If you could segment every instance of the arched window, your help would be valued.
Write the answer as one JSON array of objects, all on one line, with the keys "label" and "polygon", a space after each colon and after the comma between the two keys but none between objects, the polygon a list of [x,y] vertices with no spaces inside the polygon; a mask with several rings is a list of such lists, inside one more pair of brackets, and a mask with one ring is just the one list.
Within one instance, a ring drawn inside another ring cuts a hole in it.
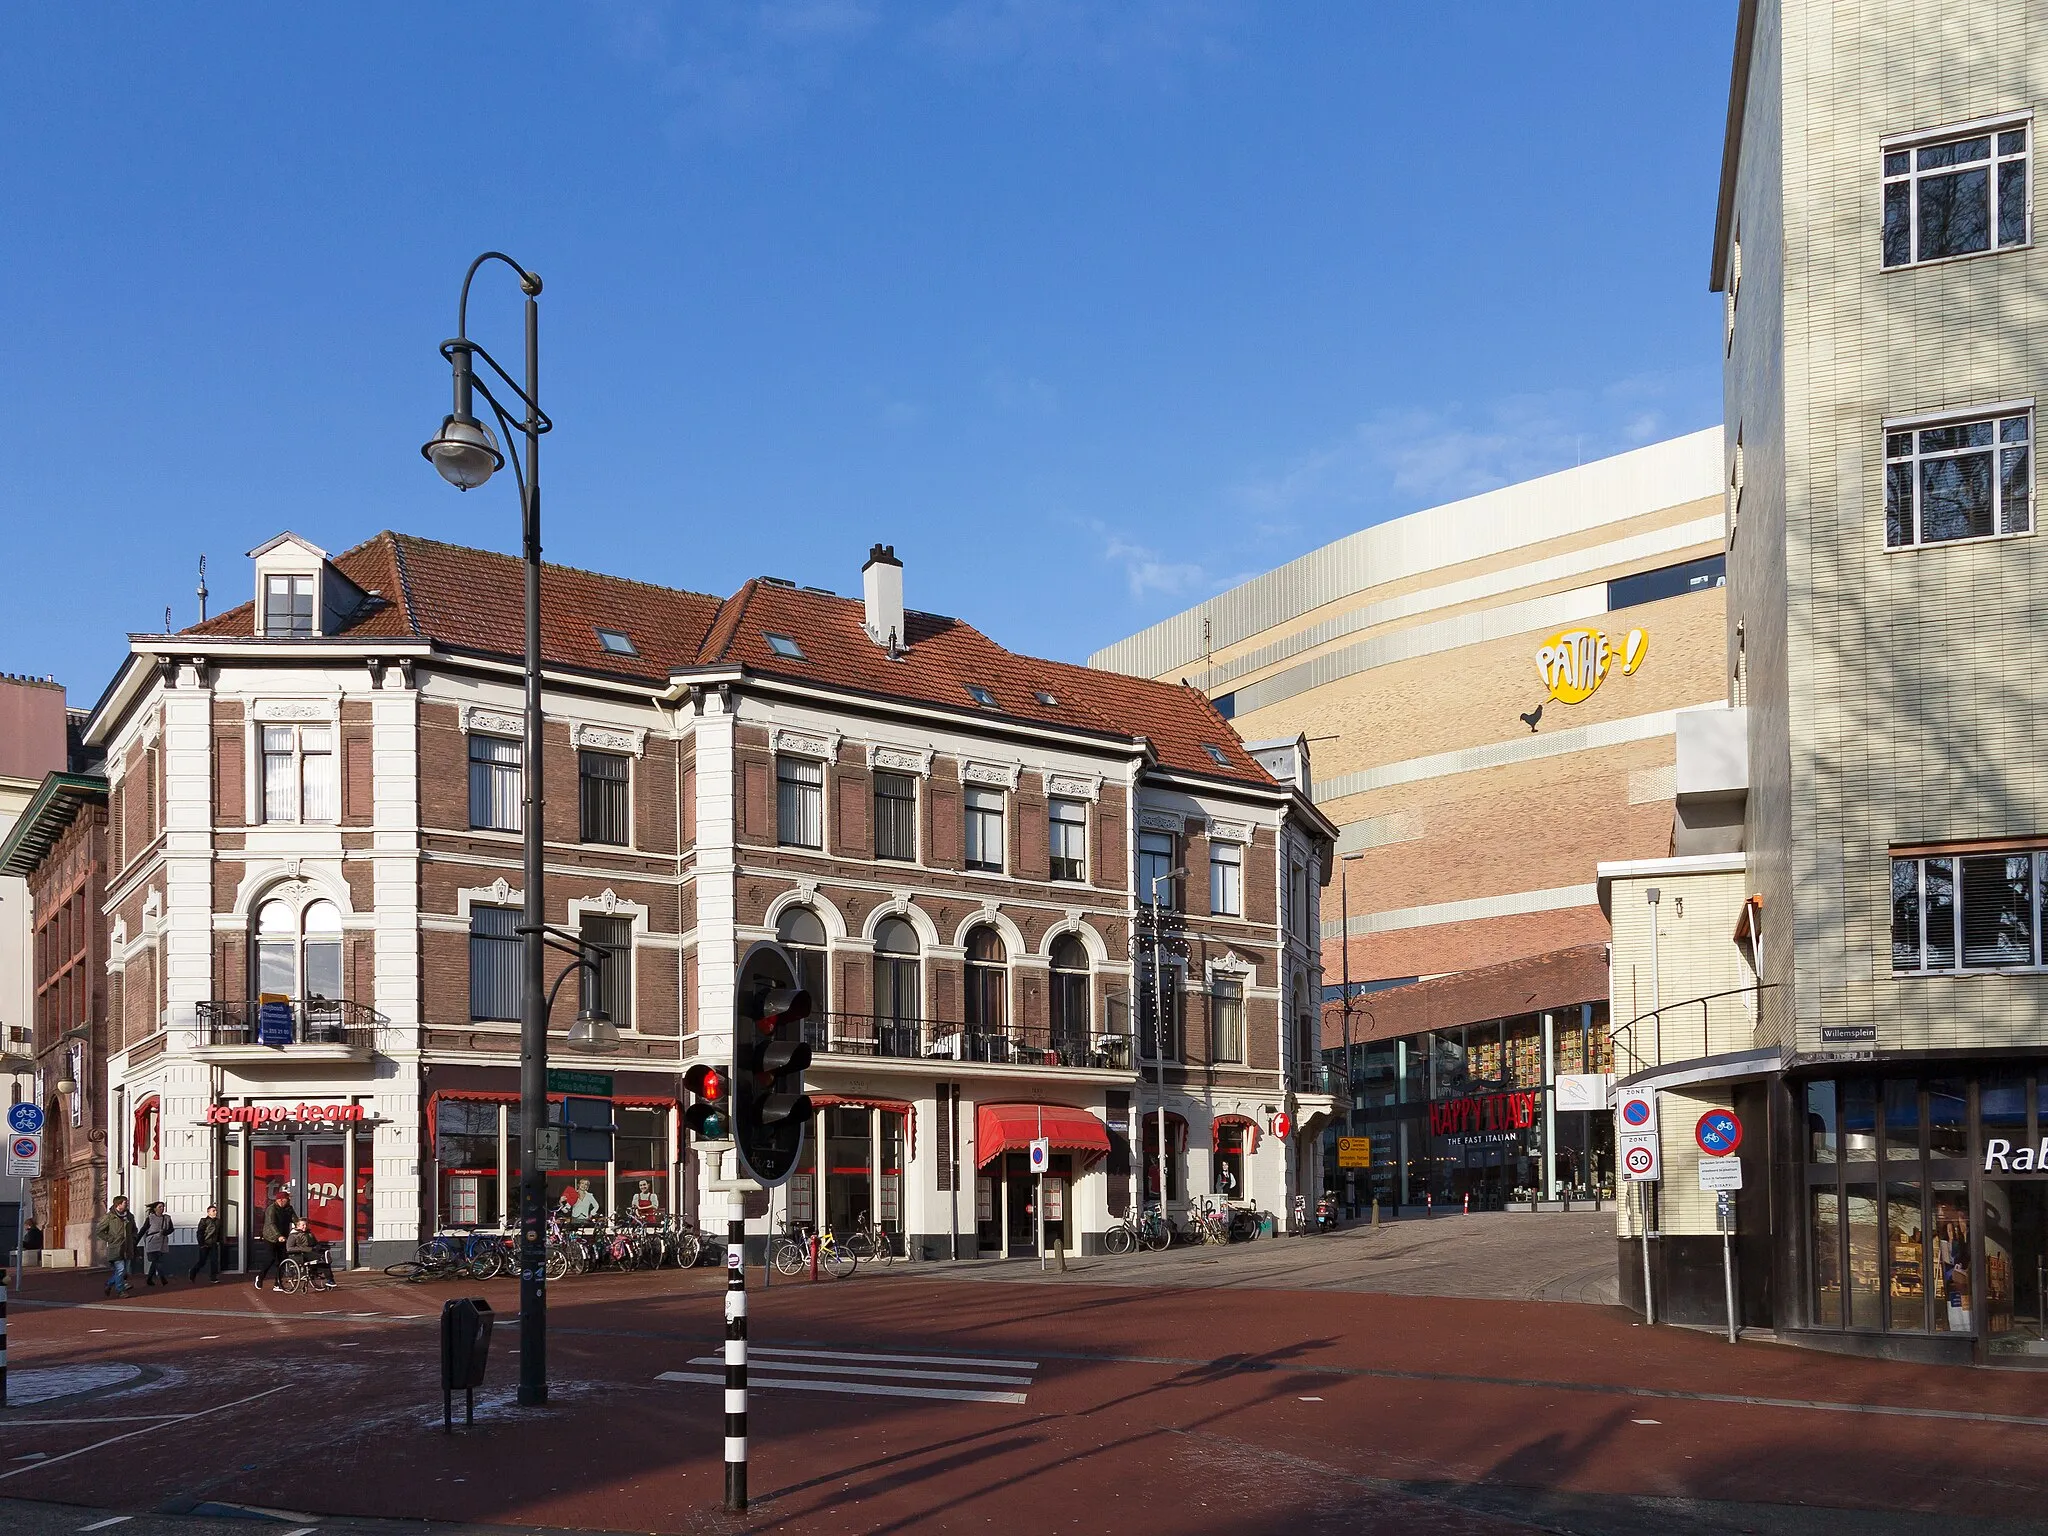
[{"label": "arched window", "polygon": [[287,903],[272,899],[258,909],[253,947],[255,991],[260,995],[338,1000],[342,997],[342,924],[338,907],[326,900],[313,901],[296,918]]},{"label": "arched window", "polygon": [[917,932],[908,921],[891,916],[877,926],[875,938],[875,994],[877,1050],[886,1056],[918,1056],[922,996]]},{"label": "arched window", "polygon": [[966,944],[966,1021],[971,1036],[987,1040],[1006,1034],[1007,953],[1001,937],[991,926],[981,926],[969,931]]},{"label": "arched window", "polygon": [[813,1017],[820,1017],[828,1013],[827,994],[828,975],[826,930],[817,913],[808,907],[793,907],[783,913],[777,924],[778,939],[789,952],[795,964],[797,985],[811,995]]},{"label": "arched window", "polygon": [[1079,938],[1069,933],[1056,940],[1051,949],[1051,1011],[1052,1045],[1062,1066],[1097,1065],[1091,1056],[1092,1015],[1088,953]]}]

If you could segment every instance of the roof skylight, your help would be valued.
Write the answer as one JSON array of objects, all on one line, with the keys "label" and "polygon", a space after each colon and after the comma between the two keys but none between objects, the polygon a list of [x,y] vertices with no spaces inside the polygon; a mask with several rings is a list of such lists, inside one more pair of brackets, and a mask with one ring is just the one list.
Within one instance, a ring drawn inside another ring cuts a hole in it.
[{"label": "roof skylight", "polygon": [[621,631],[599,627],[594,631],[602,648],[608,653],[627,656],[635,656],[639,654],[631,638]]},{"label": "roof skylight", "polygon": [[771,650],[776,656],[791,659],[806,659],[803,651],[794,639],[786,635],[764,631],[763,637]]},{"label": "roof skylight", "polygon": [[1207,754],[1218,766],[1229,767],[1229,759],[1219,746],[1208,743],[1203,743],[1203,749]]},{"label": "roof skylight", "polygon": [[963,685],[975,702],[983,707],[998,708],[996,696],[986,687],[978,684],[968,683]]},{"label": "roof skylight", "polygon": [[1048,691],[1043,689],[1033,691],[1033,696],[1040,705],[1050,708],[1058,706],[1058,698]]}]

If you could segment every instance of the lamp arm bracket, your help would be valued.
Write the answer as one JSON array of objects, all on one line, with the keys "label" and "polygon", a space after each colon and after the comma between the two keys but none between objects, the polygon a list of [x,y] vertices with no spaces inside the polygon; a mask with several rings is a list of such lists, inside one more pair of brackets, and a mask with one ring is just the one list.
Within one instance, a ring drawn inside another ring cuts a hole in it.
[{"label": "lamp arm bracket", "polygon": [[542,282],[538,274],[531,272],[506,254],[493,250],[481,254],[473,261],[465,275],[461,288],[458,309],[458,336],[466,336],[466,315],[470,286],[478,270],[488,261],[497,260],[511,268],[518,277],[522,291],[530,298],[538,296],[542,290]]},{"label": "lamp arm bracket", "polygon": [[[528,418],[515,429],[521,433],[543,434],[553,429],[552,420],[483,346],[463,336],[444,341],[439,348],[443,356],[453,362],[458,351],[482,360],[505,386],[527,408]],[[473,377],[473,387],[482,392],[502,416],[507,414],[481,379]]]}]

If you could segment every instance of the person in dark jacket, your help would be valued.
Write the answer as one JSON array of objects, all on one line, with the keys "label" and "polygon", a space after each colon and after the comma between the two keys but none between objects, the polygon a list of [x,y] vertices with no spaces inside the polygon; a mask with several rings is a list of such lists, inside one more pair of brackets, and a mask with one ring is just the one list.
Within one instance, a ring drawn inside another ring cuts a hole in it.
[{"label": "person in dark jacket", "polygon": [[[265,1209],[262,1226],[262,1236],[269,1248],[269,1257],[252,1284],[259,1291],[287,1256],[287,1243],[299,1216],[291,1204],[286,1187],[279,1186],[274,1190],[271,1204]],[[274,1280],[271,1289],[278,1289]]]},{"label": "person in dark jacket", "polygon": [[196,1228],[198,1255],[188,1275],[188,1283],[196,1283],[202,1268],[209,1268],[211,1282],[218,1284],[224,1231],[217,1205],[209,1205]]},{"label": "person in dark jacket", "polygon": [[132,1294],[128,1281],[129,1268],[135,1262],[138,1242],[138,1229],[129,1209],[127,1196],[116,1196],[109,1209],[95,1224],[93,1236],[107,1249],[111,1270],[105,1293],[111,1296],[128,1296]]}]

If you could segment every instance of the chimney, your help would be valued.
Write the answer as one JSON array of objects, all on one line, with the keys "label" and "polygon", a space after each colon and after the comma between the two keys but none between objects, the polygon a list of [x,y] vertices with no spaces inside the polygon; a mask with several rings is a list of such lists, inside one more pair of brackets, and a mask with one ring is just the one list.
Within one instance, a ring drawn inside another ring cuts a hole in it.
[{"label": "chimney", "polygon": [[866,631],[873,642],[888,648],[892,655],[905,645],[902,563],[895,555],[893,545],[874,544],[862,571]]}]

